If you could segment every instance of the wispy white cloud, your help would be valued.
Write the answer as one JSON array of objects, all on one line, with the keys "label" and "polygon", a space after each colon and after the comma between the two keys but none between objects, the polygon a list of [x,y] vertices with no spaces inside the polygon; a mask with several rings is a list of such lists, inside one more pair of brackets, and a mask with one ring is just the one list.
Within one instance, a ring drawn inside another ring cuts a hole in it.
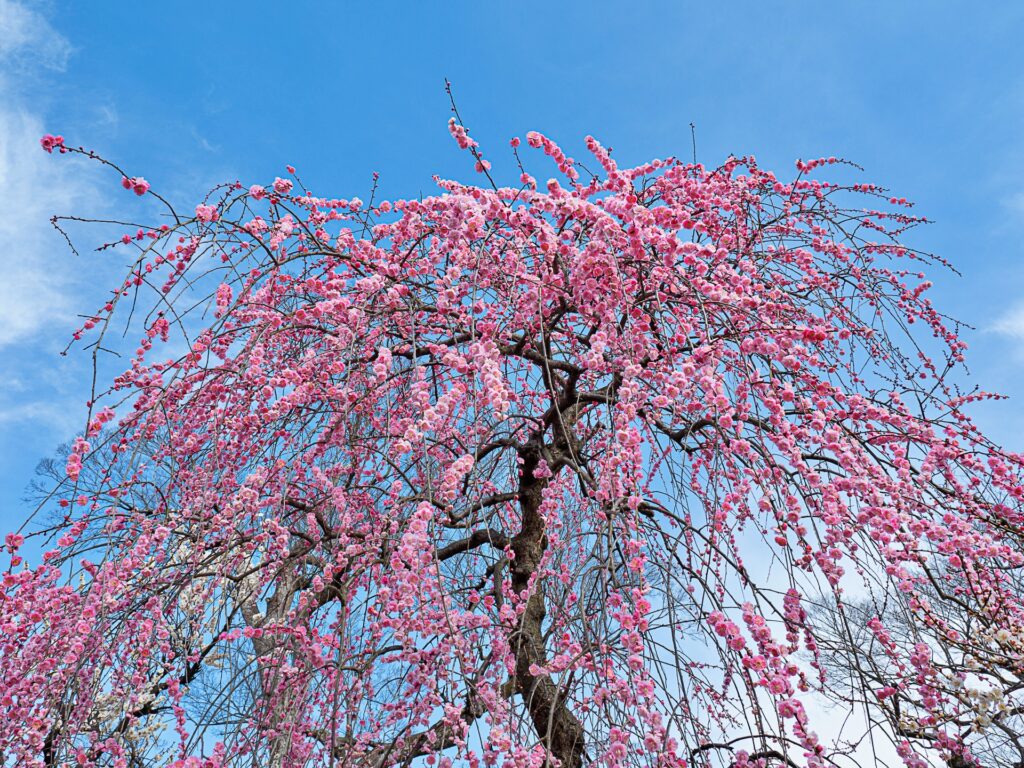
[{"label": "wispy white cloud", "polygon": [[27,5],[11,0],[0,0],[0,63],[7,71],[41,66],[51,70],[63,71],[73,50],[69,41],[54,28],[42,14]]},{"label": "wispy white cloud", "polygon": [[213,144],[200,134],[197,129],[193,127],[191,133],[196,142],[201,148],[207,152],[214,153],[219,152],[221,146]]},{"label": "wispy white cloud", "polygon": [[0,0],[0,185],[5,203],[0,222],[0,263],[4,273],[0,285],[0,348],[28,340],[58,324],[66,331],[74,303],[70,300],[79,270],[70,267],[68,249],[48,221],[53,214],[95,208],[95,201],[101,199],[77,158],[45,155],[39,144],[39,137],[47,131],[36,94],[41,87],[40,72],[65,70],[73,47],[34,6],[12,0]]},{"label": "wispy white cloud", "polygon": [[1016,339],[1024,339],[1024,304],[1019,304],[1009,310],[1001,316],[991,325],[990,330],[1003,335]]},{"label": "wispy white cloud", "polygon": [[65,402],[33,401],[9,406],[0,405],[0,427],[9,428],[9,425],[29,426],[35,430],[50,430],[55,434],[69,435],[82,428],[84,419],[83,410],[68,408]]},{"label": "wispy white cloud", "polygon": [[1005,223],[1017,226],[1024,220],[1024,191],[1017,191],[1004,197],[1000,201],[1003,209],[1007,212],[1009,221]]},{"label": "wispy white cloud", "polygon": [[87,311],[96,298],[86,298],[91,281],[82,263],[70,253],[66,242],[51,226],[50,217],[57,213],[98,214],[108,207],[88,163],[77,156],[46,155],[38,142],[44,132],[55,132],[45,119],[47,85],[54,72],[64,72],[73,50],[71,45],[31,3],[0,0],[0,195],[4,205],[0,221],[0,427],[7,438],[31,423],[34,435],[65,436],[81,421],[82,393],[71,382],[70,371],[83,363],[56,355],[69,339],[78,312]]},{"label": "wispy white cloud", "polygon": [[99,121],[102,125],[113,128],[117,127],[120,120],[118,112],[114,106],[107,104],[102,104],[95,107],[99,117]]},{"label": "wispy white cloud", "polygon": [[96,195],[79,162],[67,162],[70,158],[47,156],[39,146],[39,137],[45,132],[42,118],[16,105],[0,107],[0,187],[4,192],[4,212],[0,220],[0,260],[4,274],[0,286],[0,347],[24,340],[54,323],[63,323],[66,329],[70,308],[69,293],[74,287],[67,248],[48,222],[53,213],[80,209]]}]

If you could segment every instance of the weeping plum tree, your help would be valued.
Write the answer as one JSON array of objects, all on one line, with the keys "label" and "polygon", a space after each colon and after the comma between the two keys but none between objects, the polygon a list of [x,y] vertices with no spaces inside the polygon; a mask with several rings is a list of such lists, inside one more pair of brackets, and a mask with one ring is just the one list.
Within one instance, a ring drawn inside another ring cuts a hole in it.
[{"label": "weeping plum tree", "polygon": [[[964,343],[925,297],[924,256],[899,241],[920,219],[877,186],[818,180],[822,170],[848,174],[833,158],[802,162],[788,180],[735,156],[714,169],[670,159],[624,169],[590,137],[591,172],[538,132],[527,134],[533,165],[557,167],[558,176],[539,186],[520,160],[517,184],[499,187],[477,144],[454,118],[448,129],[475,163],[482,186],[439,180],[436,196],[384,202],[317,196],[293,172],[267,186],[221,185],[186,216],[126,173],[123,187],[167,207],[164,216],[103,247],[131,253],[131,272],[75,336],[99,354],[123,328],[142,337],[129,365],[89,402],[88,426],[71,447],[54,498],[59,520],[40,533],[41,563],[22,566],[22,534],[11,534],[0,602],[0,754],[5,765],[161,766],[819,766],[851,764],[861,754],[810,706],[820,693],[864,710],[875,759],[894,754],[908,766],[981,764],[971,745],[1020,711],[1024,616],[1020,591],[1023,459],[987,441],[963,410],[981,392],[962,394],[948,378],[963,360]],[[965,690],[996,690],[1002,698],[983,712]],[[48,135],[43,148],[95,156]]]}]

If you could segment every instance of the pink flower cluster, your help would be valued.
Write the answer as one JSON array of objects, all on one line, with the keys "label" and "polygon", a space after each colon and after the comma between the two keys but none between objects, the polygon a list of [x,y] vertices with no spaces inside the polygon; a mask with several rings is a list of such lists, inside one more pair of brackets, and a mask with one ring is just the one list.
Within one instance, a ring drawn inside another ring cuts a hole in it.
[{"label": "pink flower cluster", "polygon": [[43,149],[48,153],[52,153],[54,148],[58,148],[61,153],[65,153],[67,151],[64,145],[64,141],[63,136],[47,134],[40,139],[40,143]]},{"label": "pink flower cluster", "polygon": [[196,218],[200,221],[210,223],[217,221],[219,217],[219,214],[216,205],[200,204],[195,207],[195,212]]},{"label": "pink flower cluster", "polygon": [[103,407],[96,415],[90,423],[87,432],[87,437],[95,437],[103,428],[107,424],[115,418],[115,414],[114,410],[108,407]]},{"label": "pink flower cluster", "polygon": [[484,159],[479,150],[479,143],[470,137],[466,128],[457,122],[455,116],[449,119],[448,126],[449,132],[456,141],[460,149],[471,151],[476,160],[475,167],[476,171],[482,173],[488,171],[491,167],[490,162]]},{"label": "pink flower cluster", "polygon": [[218,287],[216,293],[216,306],[218,315],[222,316],[226,313],[232,302],[233,298],[233,288],[227,283],[221,283]]},{"label": "pink flower cluster", "polygon": [[141,196],[145,195],[150,188],[149,182],[142,177],[134,177],[130,178],[122,175],[121,184],[124,189],[133,191],[136,195]]},{"label": "pink flower cluster", "polygon": [[66,474],[72,481],[77,481],[81,472],[83,457],[87,454],[90,449],[90,444],[83,438],[80,437],[75,439],[72,445],[72,450],[67,459],[65,468]]},{"label": "pink flower cluster", "polygon": [[729,648],[735,651],[739,651],[745,647],[746,643],[738,626],[730,620],[721,612],[716,611],[708,615],[708,624],[714,632],[725,640]]},{"label": "pink flower cluster", "polygon": [[437,492],[437,498],[442,501],[451,501],[456,498],[461,484],[474,465],[475,461],[473,456],[467,454],[458,458],[445,470]]},{"label": "pink flower cluster", "polygon": [[576,182],[579,177],[573,158],[566,156],[563,150],[554,142],[539,132],[533,131],[527,133],[527,144],[534,148],[542,148],[545,153],[555,161],[559,170],[572,182]]}]

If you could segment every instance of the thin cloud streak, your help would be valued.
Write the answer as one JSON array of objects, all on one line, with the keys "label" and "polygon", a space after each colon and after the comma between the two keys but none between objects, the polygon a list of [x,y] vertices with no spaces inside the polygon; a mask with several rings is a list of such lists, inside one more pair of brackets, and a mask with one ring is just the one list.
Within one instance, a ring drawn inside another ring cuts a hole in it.
[{"label": "thin cloud streak", "polygon": [[1024,303],[1017,305],[1004,314],[991,325],[990,330],[1000,334],[1016,339],[1024,339]]},{"label": "thin cloud streak", "polygon": [[40,66],[56,71],[64,71],[73,50],[68,40],[54,29],[42,14],[23,4],[10,0],[0,0],[0,64],[8,71]]}]

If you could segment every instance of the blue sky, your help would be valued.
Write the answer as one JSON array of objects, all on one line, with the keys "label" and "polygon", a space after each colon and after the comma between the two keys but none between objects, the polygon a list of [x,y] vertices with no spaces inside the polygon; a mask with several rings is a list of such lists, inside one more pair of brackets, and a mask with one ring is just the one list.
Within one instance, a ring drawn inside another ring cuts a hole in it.
[{"label": "blue sky", "polygon": [[187,209],[210,185],[223,180],[268,181],[292,163],[312,190],[334,196],[365,195],[376,170],[386,197],[432,192],[432,174],[473,179],[472,169],[446,132],[448,106],[442,79],[452,79],[464,120],[501,176],[515,173],[505,141],[534,128],[551,135],[579,158],[586,133],[615,148],[621,163],[690,152],[690,122],[696,124],[698,159],[715,165],[730,153],[755,154],[763,165],[788,174],[795,158],[840,154],[865,166],[864,180],[889,186],[937,223],[912,235],[913,244],[951,259],[964,276],[934,271],[936,302],[971,325],[969,360],[975,381],[1012,399],[976,412],[989,433],[1012,448],[1023,449],[1024,341],[1024,55],[1018,33],[1024,28],[1024,3],[970,3],[670,2],[346,3],[337,2],[141,3],[0,1],[0,392],[0,528],[14,528],[29,510],[19,501],[36,462],[81,428],[88,389],[88,358],[82,350],[60,357],[78,313],[92,312],[121,266],[118,256],[88,252],[74,258],[46,223],[52,213],[140,216],[144,205],[98,169],[39,150],[38,135],[53,131],[113,158]]}]

